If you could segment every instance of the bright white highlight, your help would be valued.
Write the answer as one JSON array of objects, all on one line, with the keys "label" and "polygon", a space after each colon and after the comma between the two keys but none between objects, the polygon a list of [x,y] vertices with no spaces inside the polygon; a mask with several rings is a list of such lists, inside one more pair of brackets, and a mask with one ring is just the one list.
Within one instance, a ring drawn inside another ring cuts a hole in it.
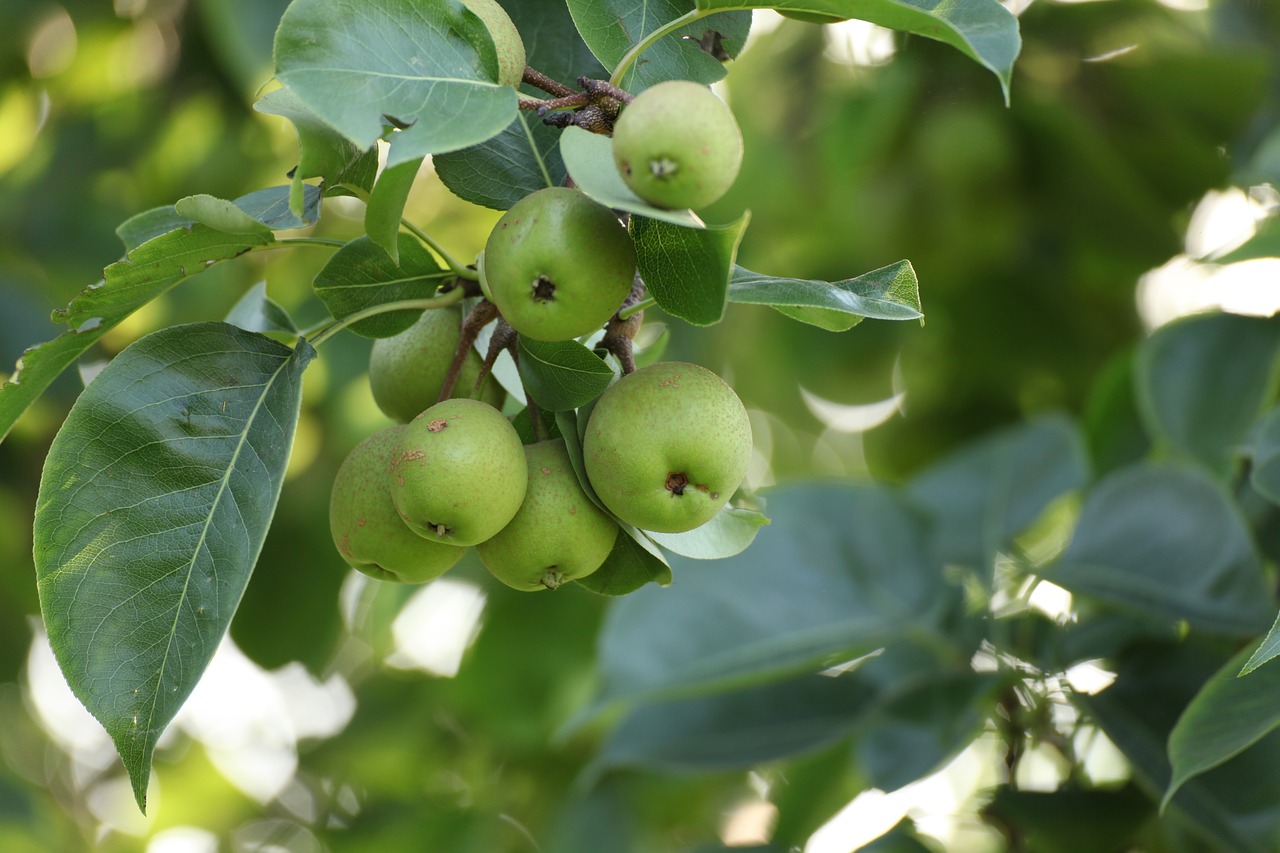
[{"label": "bright white highlight", "polygon": [[396,648],[386,661],[389,665],[403,669],[418,669],[431,674],[449,677],[456,675],[465,652],[477,634],[486,596],[479,588],[468,582],[450,578],[440,578],[430,583],[414,594],[397,615],[392,627]]}]

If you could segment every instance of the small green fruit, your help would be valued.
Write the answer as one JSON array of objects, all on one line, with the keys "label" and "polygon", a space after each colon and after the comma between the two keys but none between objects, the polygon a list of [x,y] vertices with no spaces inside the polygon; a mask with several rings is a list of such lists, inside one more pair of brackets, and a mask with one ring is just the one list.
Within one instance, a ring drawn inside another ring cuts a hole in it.
[{"label": "small green fruit", "polygon": [[526,493],[527,477],[524,451],[513,425],[494,408],[482,402],[465,399],[450,399],[429,407],[403,429],[389,469],[390,494],[399,515],[413,532],[435,541],[455,546],[474,545],[498,533],[515,515]]},{"label": "small green fruit", "polygon": [[526,49],[517,29],[506,12],[496,0],[462,0],[463,4],[485,24],[494,43],[499,65],[499,84],[517,87],[521,84],[526,63]]},{"label": "small green fruit", "polygon": [[[369,380],[374,400],[385,415],[406,424],[428,407],[436,403],[461,336],[462,312],[458,306],[425,311],[414,325],[397,335],[374,340],[370,355]],[[470,397],[482,366],[482,358],[472,349],[464,360],[452,397]],[[506,394],[497,381],[490,377],[486,380],[480,400],[500,409]]]},{"label": "small green fruit", "polygon": [[643,200],[659,207],[676,209],[703,207],[719,199],[732,185],[739,171],[743,154],[742,135],[730,108],[705,86],[688,81],[677,80],[660,83],[642,92],[625,108],[615,124],[612,147],[615,163],[627,185]]},{"label": "small green fruit", "polygon": [[620,379],[600,397],[588,420],[583,446],[587,475],[600,500],[619,518],[641,529],[673,533],[691,530],[710,520],[732,495],[744,478],[753,447],[749,418],[739,398],[721,378],[696,364],[661,362],[642,368]]},{"label": "small green fruit", "polygon": [[497,222],[487,241],[482,264],[482,283],[485,293],[515,330],[526,337],[546,341],[561,341],[587,334],[601,327],[617,310],[632,287],[636,266],[635,251],[629,236],[615,215],[577,190],[560,187],[542,189],[521,199]]},{"label": "small green fruit", "polygon": [[355,569],[378,579],[406,583],[424,583],[443,574],[460,560],[466,549],[427,540],[411,531],[398,515],[388,488],[387,473],[405,427],[396,425],[370,435],[349,453],[335,476],[330,499],[329,520],[333,541],[344,560]]},{"label": "small green fruit", "polygon": [[499,580],[516,589],[527,591],[554,589],[563,583],[587,576],[599,568],[611,551],[619,529],[616,523],[590,500],[579,484],[563,440],[553,439],[524,447],[528,468],[528,487],[523,503],[511,522],[496,535],[475,547],[477,553],[491,573]]}]

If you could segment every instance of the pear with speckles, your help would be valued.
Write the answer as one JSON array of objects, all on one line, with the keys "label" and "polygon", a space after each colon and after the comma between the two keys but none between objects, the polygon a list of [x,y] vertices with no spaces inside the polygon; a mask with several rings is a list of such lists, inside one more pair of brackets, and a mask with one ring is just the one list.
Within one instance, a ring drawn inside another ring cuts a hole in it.
[{"label": "pear with speckles", "polygon": [[685,532],[705,524],[724,506],[744,478],[754,445],[747,411],[733,390],[716,374],[698,365],[678,362],[659,362],[640,369],[615,382],[599,399],[591,413],[583,440],[584,462],[589,481],[602,502],[618,518],[641,529],[669,533]]},{"label": "pear with speckles", "polygon": [[593,503],[579,483],[563,440],[558,438],[526,446],[528,485],[524,501],[512,521],[495,536],[476,546],[476,551],[484,564],[497,579],[518,590],[537,591],[556,588],[562,584],[589,575],[601,566],[612,550],[619,528],[612,518]]},{"label": "pear with speckles", "polygon": [[445,573],[461,559],[467,549],[427,540],[410,530],[400,518],[391,499],[386,474],[404,426],[396,425],[370,435],[350,452],[338,470],[332,488],[329,513],[331,533],[335,546],[348,565],[377,579],[403,583],[425,583]]},{"label": "pear with speckles", "polygon": [[390,494],[399,515],[412,531],[428,539],[454,546],[476,545],[499,532],[515,515],[525,495],[527,480],[525,454],[516,430],[502,414],[484,402],[467,399],[450,399],[429,407],[403,429],[388,470]]}]

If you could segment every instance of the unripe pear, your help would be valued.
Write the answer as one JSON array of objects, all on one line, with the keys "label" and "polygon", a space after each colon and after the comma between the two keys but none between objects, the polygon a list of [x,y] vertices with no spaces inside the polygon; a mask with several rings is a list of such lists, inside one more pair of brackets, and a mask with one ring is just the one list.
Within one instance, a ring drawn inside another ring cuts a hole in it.
[{"label": "unripe pear", "polygon": [[[375,402],[386,415],[402,423],[407,423],[428,407],[436,403],[461,336],[462,310],[456,306],[425,311],[412,327],[394,336],[376,339],[370,352],[369,381]],[[480,355],[472,349],[466,355],[452,397],[470,397],[482,366]],[[505,393],[496,380],[488,377],[479,399],[497,408],[501,407]]]},{"label": "unripe pear", "polygon": [[435,541],[458,546],[478,544],[499,532],[514,517],[525,495],[527,480],[525,457],[519,437],[511,423],[490,405],[469,399],[450,399],[429,407],[403,429],[388,472],[390,493],[398,514],[413,532]]},{"label": "unripe pear", "polygon": [[482,288],[507,321],[521,335],[543,341],[563,341],[597,330],[615,313],[631,289],[637,264],[631,237],[612,212],[575,189],[557,187],[538,190],[515,203],[496,224],[487,241],[482,264]]},{"label": "unripe pear", "polygon": [[506,12],[496,0],[461,0],[463,4],[485,24],[495,45],[499,68],[499,84],[517,87],[521,84],[526,63],[526,50],[518,30]]},{"label": "unripe pear", "polygon": [[495,536],[476,546],[477,553],[490,572],[499,580],[516,589],[527,591],[554,589],[563,583],[589,575],[601,566],[611,551],[619,529],[617,524],[591,501],[579,484],[563,440],[558,438],[525,446],[528,469],[528,487],[524,500],[512,521]]},{"label": "unripe pear", "polygon": [[690,81],[674,80],[657,84],[643,91],[624,109],[615,124],[612,146],[614,161],[625,182],[637,196],[655,206],[674,209],[703,207],[719,199],[732,186],[740,168],[743,152],[741,132],[730,108],[707,87]]},{"label": "unripe pear", "polygon": [[601,395],[590,416],[582,443],[587,475],[600,500],[620,519],[642,529],[670,533],[688,531],[709,521],[729,499],[744,478],[752,450],[752,434],[746,410],[734,391],[713,372],[694,364],[660,361],[623,377]]},{"label": "unripe pear", "polygon": [[377,579],[406,583],[424,583],[443,574],[460,560],[466,549],[427,540],[410,530],[399,516],[390,495],[387,474],[404,426],[396,425],[370,435],[350,452],[338,470],[332,487],[329,516],[332,538],[343,559],[354,568]]}]

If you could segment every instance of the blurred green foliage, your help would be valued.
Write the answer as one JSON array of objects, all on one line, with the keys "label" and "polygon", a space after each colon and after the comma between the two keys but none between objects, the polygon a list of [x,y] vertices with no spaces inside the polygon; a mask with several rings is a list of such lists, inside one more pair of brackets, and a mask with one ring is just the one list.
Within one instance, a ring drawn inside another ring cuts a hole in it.
[{"label": "blurred green foliage", "polygon": [[[761,308],[732,305],[725,324],[700,332],[674,321],[667,357],[693,359],[728,375],[748,406],[767,413],[777,480],[850,472],[900,482],[971,438],[1049,410],[1106,409],[1115,369],[1142,333],[1133,302],[1136,279],[1180,252],[1191,209],[1209,189],[1280,180],[1280,6],[1225,0],[1206,12],[1177,11],[1152,0],[1064,3],[1035,0],[1021,15],[1024,46],[1007,109],[986,72],[945,45],[899,37],[892,61],[869,67],[835,59],[822,28],[785,20],[731,65],[727,93],[745,133],[746,161],[735,189],[707,213],[710,221],[729,221],[749,206],[753,215],[739,262],[759,272],[835,281],[909,257],[920,277],[926,324],[867,323],[846,334],[823,333]],[[299,660],[316,675],[342,671],[355,688],[356,714],[339,737],[302,742],[298,772],[287,792],[263,804],[235,789],[190,736],[178,733],[158,755],[159,801],[145,824],[115,787],[118,765],[74,754],[42,728],[26,675],[37,614],[30,532],[41,459],[80,385],[73,374],[59,382],[0,447],[0,691],[0,850],[146,850],[149,836],[184,825],[203,828],[234,849],[524,851],[631,851],[715,849],[725,812],[755,797],[747,774],[731,771],[680,776],[640,770],[612,773],[588,792],[581,775],[601,744],[608,718],[568,732],[562,724],[590,698],[595,685],[595,642],[608,602],[576,588],[554,596],[524,596],[497,585],[473,564],[458,572],[486,593],[484,620],[456,678],[386,668],[392,621],[409,590],[353,591],[324,527],[329,482],[348,448],[382,423],[363,382],[368,341],[349,335],[336,338],[310,372],[290,480],[231,636],[254,662],[271,670]],[[297,142],[286,123],[248,108],[270,74],[270,37],[284,0],[44,0],[0,7],[0,357],[7,364],[56,330],[46,318],[122,254],[113,229],[132,214],[198,192],[228,198],[287,181]],[[174,291],[105,338],[102,359],[157,326],[223,316],[247,286],[259,281],[305,325],[324,316],[308,285],[326,255],[303,250],[229,262]],[[473,256],[497,214],[455,201],[431,174],[414,189],[409,215],[443,242]],[[838,403],[871,403],[905,387],[908,413],[865,435],[865,452],[827,436],[803,404],[799,386]],[[814,756],[775,770],[825,791],[832,776]],[[350,237],[359,212],[328,208],[319,234]],[[844,802],[827,803],[808,821],[786,812],[797,843]],[[997,799],[991,812],[1006,815],[1039,808],[1034,797]],[[924,849],[904,828],[886,837],[884,849]],[[1106,802],[1125,824],[1129,790]]]}]

